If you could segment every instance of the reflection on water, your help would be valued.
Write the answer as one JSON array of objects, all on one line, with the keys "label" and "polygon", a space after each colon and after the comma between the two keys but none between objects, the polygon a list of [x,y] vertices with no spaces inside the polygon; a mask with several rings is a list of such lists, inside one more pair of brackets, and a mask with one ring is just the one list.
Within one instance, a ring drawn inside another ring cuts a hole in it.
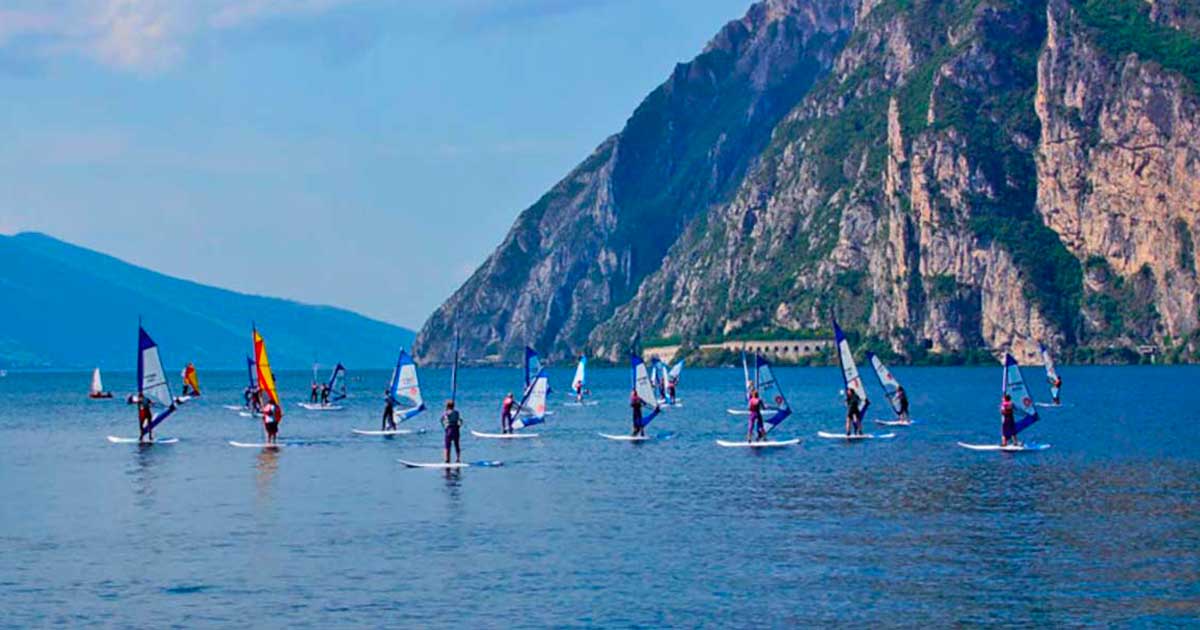
[{"label": "reflection on water", "polygon": [[275,478],[278,471],[280,449],[270,448],[264,448],[257,453],[255,462],[257,495],[260,500],[269,499]]}]

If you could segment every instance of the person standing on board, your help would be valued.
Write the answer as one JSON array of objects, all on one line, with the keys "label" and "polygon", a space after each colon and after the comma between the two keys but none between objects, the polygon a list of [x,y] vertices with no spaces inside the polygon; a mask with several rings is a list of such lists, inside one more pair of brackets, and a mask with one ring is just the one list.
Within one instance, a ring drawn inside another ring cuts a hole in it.
[{"label": "person standing on board", "polygon": [[667,399],[670,404],[674,406],[676,397],[676,390],[678,379],[674,377],[669,377],[667,387]]},{"label": "person standing on board", "polygon": [[450,448],[453,443],[456,455],[456,462],[461,463],[460,431],[463,421],[460,414],[455,408],[455,404],[453,400],[448,400],[445,405],[445,410],[441,417],[440,421],[444,429],[444,463],[450,463]]},{"label": "person standing on board", "polygon": [[895,394],[897,403],[899,410],[898,414],[901,421],[906,423],[911,422],[909,416],[909,405],[906,393],[902,386],[897,386],[896,394]]},{"label": "person standing on board", "polygon": [[139,441],[153,441],[153,437],[151,425],[153,417],[150,400],[143,396],[138,395],[135,399],[138,409],[139,433]]},{"label": "person standing on board", "polygon": [[861,420],[862,420],[860,407],[861,401],[855,389],[851,387],[847,387],[846,392],[846,404],[847,408],[846,425],[846,435],[862,435]]},{"label": "person standing on board", "polygon": [[277,435],[282,416],[282,411],[279,406],[269,399],[261,407],[266,435],[268,444],[275,444],[277,441]]},{"label": "person standing on board", "polygon": [[502,434],[507,434],[512,432],[511,426],[513,417],[515,412],[514,408],[516,403],[512,392],[508,392],[502,402],[501,419],[501,424]]},{"label": "person standing on board", "polygon": [[311,383],[310,399],[310,403],[314,404],[318,402],[318,385],[315,381]]},{"label": "person standing on board", "polygon": [[1015,447],[1019,445],[1016,438],[1015,411],[1013,403],[1010,394],[1004,393],[1000,409],[1002,428],[1002,435],[1001,446],[1003,447],[1011,445]]},{"label": "person standing on board", "polygon": [[394,419],[394,406],[395,402],[391,395],[385,391],[385,407],[383,411],[381,422],[381,430],[386,431],[393,431],[398,428]]},{"label": "person standing on board", "polygon": [[1052,391],[1053,392],[1052,401],[1054,405],[1061,405],[1060,396],[1062,384],[1062,379],[1060,375],[1056,375],[1055,382],[1054,380]]},{"label": "person standing on board", "polygon": [[638,394],[635,387],[631,392],[630,403],[632,411],[632,436],[636,437],[640,436],[645,437],[642,409],[645,403]]},{"label": "person standing on board", "polygon": [[763,404],[757,389],[751,389],[748,403],[749,415],[747,434],[747,442],[753,441],[751,436],[760,441],[765,440],[766,434],[764,427],[762,411]]},{"label": "person standing on board", "polygon": [[328,405],[329,403],[330,387],[326,384],[321,386],[320,401],[321,405]]},{"label": "person standing on board", "polygon": [[575,399],[577,403],[583,403],[583,383],[580,381],[576,381],[573,385],[575,392]]}]

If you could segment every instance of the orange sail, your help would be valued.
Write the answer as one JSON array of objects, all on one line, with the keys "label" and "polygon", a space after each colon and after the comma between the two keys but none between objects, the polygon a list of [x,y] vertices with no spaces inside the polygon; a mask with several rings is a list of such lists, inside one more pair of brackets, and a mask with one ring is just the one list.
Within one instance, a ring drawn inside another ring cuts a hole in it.
[{"label": "orange sail", "polygon": [[183,378],[184,383],[190,387],[194,395],[200,395],[200,391],[198,383],[198,378],[196,370],[192,363],[188,363],[184,371]]},{"label": "orange sail", "polygon": [[272,403],[278,407],[280,406],[275,383],[266,352],[265,343],[261,335],[254,329],[253,338],[258,384],[261,390],[267,392]]}]

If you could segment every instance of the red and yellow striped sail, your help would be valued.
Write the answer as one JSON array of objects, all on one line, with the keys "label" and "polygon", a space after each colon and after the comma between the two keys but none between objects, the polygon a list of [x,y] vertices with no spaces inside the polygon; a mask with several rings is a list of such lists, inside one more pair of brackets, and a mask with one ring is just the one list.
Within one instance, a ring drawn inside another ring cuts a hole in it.
[{"label": "red and yellow striped sail", "polygon": [[279,407],[279,401],[275,383],[266,352],[265,343],[261,335],[255,330],[253,333],[253,340],[256,363],[257,376],[259,388],[263,391],[267,392],[272,403]]},{"label": "red and yellow striped sail", "polygon": [[188,363],[184,371],[183,380],[193,391],[196,395],[200,395],[200,389],[198,383],[198,379],[197,372],[193,364]]}]

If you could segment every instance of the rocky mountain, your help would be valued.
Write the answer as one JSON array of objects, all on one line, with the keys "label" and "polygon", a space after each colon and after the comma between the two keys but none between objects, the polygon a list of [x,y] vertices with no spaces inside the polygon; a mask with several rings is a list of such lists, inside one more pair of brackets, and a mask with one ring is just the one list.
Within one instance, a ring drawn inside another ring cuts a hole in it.
[{"label": "rocky mountain", "polygon": [[635,334],[686,340],[737,335],[822,334],[834,312],[865,346],[913,359],[928,355],[968,355],[1009,347],[1024,355],[1041,340],[1081,360],[1128,357],[1137,346],[1154,346],[1166,357],[1195,357],[1200,308],[1194,240],[1200,225],[1200,9],[1187,0],[766,0],[725,28],[699,58],[682,66],[637,109],[627,126],[521,217],[497,252],[428,322],[417,339],[423,358],[444,358],[450,321],[457,321],[466,352],[506,361],[528,342],[557,358],[585,349],[615,359]]},{"label": "rocky mountain", "polygon": [[0,292],[6,297],[0,313],[0,367],[69,369],[99,367],[117,370],[135,369],[137,323],[139,316],[161,347],[168,370],[181,369],[187,361],[194,361],[199,370],[244,369],[243,357],[251,351],[250,326],[255,321],[267,339],[271,363],[277,368],[308,368],[316,358],[331,364],[339,360],[352,368],[392,366],[398,349],[414,339],[411,331],[337,308],[302,304],[286,300],[238,293],[167,276],[41,234],[27,233],[0,237]]}]

